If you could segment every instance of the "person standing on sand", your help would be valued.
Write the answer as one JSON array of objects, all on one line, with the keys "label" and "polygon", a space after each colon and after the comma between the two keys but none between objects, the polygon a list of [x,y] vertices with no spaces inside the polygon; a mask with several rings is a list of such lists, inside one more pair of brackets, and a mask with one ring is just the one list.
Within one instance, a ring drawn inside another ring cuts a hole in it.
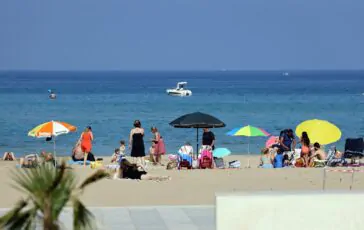
[{"label": "person standing on sand", "polygon": [[88,126],[81,135],[80,139],[81,143],[81,147],[82,151],[84,154],[84,166],[86,166],[86,161],[88,157],[88,155],[91,151],[92,147],[92,142],[94,138],[93,136],[92,129],[90,126]]},{"label": "person standing on sand", "polygon": [[288,151],[292,151],[295,149],[296,143],[296,142],[293,131],[292,129],[289,129],[285,130],[280,133],[279,142],[279,146],[281,150],[282,153]]},{"label": "person standing on sand", "polygon": [[131,130],[129,140],[129,149],[131,146],[131,156],[133,159],[134,163],[140,161],[140,164],[144,166],[145,164],[144,158],[145,156],[145,149],[143,137],[144,137],[144,130],[141,126],[141,122],[139,120],[135,120],[134,123],[134,128]]},{"label": "person standing on sand", "polygon": [[213,151],[215,148],[215,137],[214,133],[207,128],[204,128],[203,130],[202,145],[205,146],[210,146]]},{"label": "person standing on sand", "polygon": [[304,162],[304,167],[309,167],[309,158],[311,154],[310,147],[310,140],[308,136],[307,132],[302,132],[301,139],[301,156]]},{"label": "person standing on sand", "polygon": [[165,145],[162,137],[158,131],[159,130],[155,127],[152,127],[151,130],[152,134],[154,134],[154,138],[152,140],[154,144],[154,160],[155,164],[159,164],[163,166],[161,160],[162,154],[163,156],[166,152]]}]

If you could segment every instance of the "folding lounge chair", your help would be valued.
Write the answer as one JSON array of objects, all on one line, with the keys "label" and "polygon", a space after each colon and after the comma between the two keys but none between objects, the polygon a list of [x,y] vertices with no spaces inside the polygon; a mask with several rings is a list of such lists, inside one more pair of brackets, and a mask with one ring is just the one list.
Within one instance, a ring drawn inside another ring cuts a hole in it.
[{"label": "folding lounge chair", "polygon": [[177,167],[179,170],[183,168],[192,169],[192,160],[193,162],[192,156],[191,156],[187,154],[182,154],[178,153],[177,164],[178,162]]},{"label": "folding lounge chair", "polygon": [[202,150],[201,155],[199,161],[199,168],[202,169],[210,168],[211,169],[213,168],[213,164],[214,164],[212,152],[206,149],[204,150]]}]

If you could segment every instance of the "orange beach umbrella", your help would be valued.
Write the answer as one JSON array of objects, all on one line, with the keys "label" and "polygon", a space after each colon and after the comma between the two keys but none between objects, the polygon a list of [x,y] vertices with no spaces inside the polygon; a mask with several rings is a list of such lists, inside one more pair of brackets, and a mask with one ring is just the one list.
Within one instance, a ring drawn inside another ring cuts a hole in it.
[{"label": "orange beach umbrella", "polygon": [[59,135],[66,134],[70,132],[74,132],[78,129],[76,127],[70,124],[64,122],[58,121],[51,121],[39,125],[34,128],[28,132],[28,136],[39,138],[46,137],[53,137],[54,145],[54,157],[56,157],[55,154],[56,154],[55,147],[56,146],[55,137]]},{"label": "orange beach umbrella", "polygon": [[37,138],[44,137],[50,137],[54,136],[54,137],[62,134],[66,134],[70,132],[74,132],[78,129],[76,127],[70,124],[64,122],[56,121],[51,121],[39,125],[32,129],[32,130],[28,132],[28,136],[37,137]]}]

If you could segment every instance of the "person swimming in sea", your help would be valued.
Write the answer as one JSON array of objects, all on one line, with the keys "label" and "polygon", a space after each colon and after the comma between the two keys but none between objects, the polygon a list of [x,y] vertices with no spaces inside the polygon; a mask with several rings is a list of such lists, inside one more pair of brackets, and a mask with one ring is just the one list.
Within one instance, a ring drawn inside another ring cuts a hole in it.
[{"label": "person swimming in sea", "polygon": [[52,99],[56,99],[56,94],[50,89],[48,90],[49,94],[49,98]]}]

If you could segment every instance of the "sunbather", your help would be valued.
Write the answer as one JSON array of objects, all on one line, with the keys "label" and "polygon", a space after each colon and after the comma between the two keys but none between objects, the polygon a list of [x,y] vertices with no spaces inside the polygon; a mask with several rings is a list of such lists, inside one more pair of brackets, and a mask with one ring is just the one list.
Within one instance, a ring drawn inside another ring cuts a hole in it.
[{"label": "sunbather", "polygon": [[120,150],[121,149],[117,148],[114,150],[114,152],[111,158],[111,163],[119,162],[121,157],[123,156],[120,154]]},{"label": "sunbather", "polygon": [[156,176],[148,174],[142,165],[133,164],[128,161],[127,159],[123,158],[120,162],[120,166],[118,170],[114,175],[114,179],[118,178],[122,179],[126,179],[147,180],[164,181],[170,179],[170,177],[166,176]]},{"label": "sunbather", "polygon": [[187,142],[182,146],[181,146],[178,152],[180,154],[184,154],[192,156],[193,154],[193,148],[189,142]]},{"label": "sunbather", "polygon": [[326,160],[326,154],[321,148],[320,144],[317,142],[315,142],[313,147],[312,156],[310,157],[310,161],[312,161],[312,162],[316,160]]},{"label": "sunbather", "polygon": [[16,160],[15,156],[13,152],[5,152],[3,156],[3,160],[6,161],[12,161]]},{"label": "sunbather", "polygon": [[85,161],[83,162],[90,161],[95,161],[95,157],[94,156],[91,152],[88,154],[86,159],[84,159],[85,154],[84,153],[81,146],[81,142],[79,141],[77,141],[76,144],[72,150],[72,160],[75,161]]},{"label": "sunbather", "polygon": [[43,163],[51,162],[54,163],[54,159],[55,160],[52,154],[53,153],[47,153],[46,151],[42,151],[41,154],[42,159],[43,157],[42,161],[43,159]]},{"label": "sunbather", "polygon": [[267,148],[265,148],[261,150],[262,156],[261,154],[260,163],[259,167],[262,168],[273,168],[273,164],[274,156],[271,154],[269,149]]},{"label": "sunbather", "polygon": [[20,158],[20,159],[19,163],[20,167],[25,168],[34,168],[38,166],[41,163],[39,158],[37,154],[29,154],[24,157]]}]

